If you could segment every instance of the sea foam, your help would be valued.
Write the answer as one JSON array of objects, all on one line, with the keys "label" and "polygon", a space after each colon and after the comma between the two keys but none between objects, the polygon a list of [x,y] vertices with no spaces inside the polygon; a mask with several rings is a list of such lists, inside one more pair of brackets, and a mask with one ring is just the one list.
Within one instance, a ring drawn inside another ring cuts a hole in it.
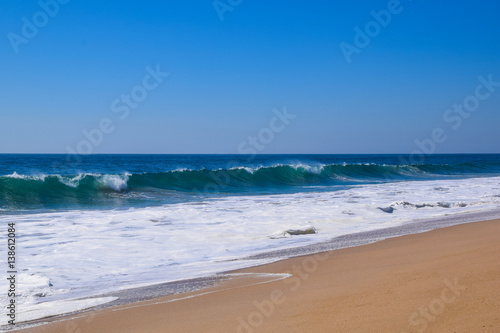
[{"label": "sea foam", "polygon": [[[500,177],[448,180],[416,181],[356,185],[337,191],[263,195],[243,195],[208,198],[193,202],[183,202],[155,207],[131,208],[124,210],[74,210],[35,214],[4,215],[5,223],[15,222],[21,236],[18,240],[18,267],[23,272],[19,282],[20,308],[29,308],[38,304],[54,302],[56,309],[62,301],[93,296],[128,287],[205,276],[218,272],[267,262],[240,260],[245,257],[265,252],[317,243],[338,236],[396,226],[416,220],[498,209],[500,202]],[[103,179],[103,184],[115,190],[123,189],[127,175],[116,178]],[[6,257],[5,248],[0,248],[0,256]],[[378,208],[391,208],[391,214]]]}]

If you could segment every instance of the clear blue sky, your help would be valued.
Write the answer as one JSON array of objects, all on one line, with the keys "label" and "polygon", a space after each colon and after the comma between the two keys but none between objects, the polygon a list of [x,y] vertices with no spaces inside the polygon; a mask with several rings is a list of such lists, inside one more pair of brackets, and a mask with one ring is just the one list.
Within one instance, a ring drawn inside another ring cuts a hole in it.
[{"label": "clear blue sky", "polygon": [[[105,117],[111,120],[115,130],[103,135],[101,142],[91,148],[94,153],[237,153],[240,144],[269,126],[275,107],[297,116],[262,149],[261,153],[409,153],[416,148],[415,140],[429,139],[434,128],[442,128],[448,139],[436,144],[436,152],[500,152],[500,87],[485,98],[468,118],[456,119],[459,113],[449,113],[447,123],[442,117],[450,107],[475,94],[479,75],[500,82],[500,6],[497,1],[459,1],[401,0],[398,14],[391,14],[391,22],[372,33],[370,44],[351,55],[351,63],[347,62],[339,45],[343,42],[354,45],[355,27],[362,29],[374,19],[369,12],[387,9],[388,1],[255,1],[220,0],[227,6],[233,2],[232,11],[225,11],[221,21],[212,1],[119,1],[73,0],[60,6],[56,15],[36,14],[42,10],[37,1],[4,0],[0,9],[0,55],[1,59],[0,94],[0,153],[62,153],[86,139],[81,130],[94,130]],[[123,121],[110,107],[113,102],[143,82],[147,66],[157,67],[169,74]],[[35,18],[40,26],[36,35],[23,36],[23,16],[32,24]],[[10,32],[25,39],[14,48]]]}]

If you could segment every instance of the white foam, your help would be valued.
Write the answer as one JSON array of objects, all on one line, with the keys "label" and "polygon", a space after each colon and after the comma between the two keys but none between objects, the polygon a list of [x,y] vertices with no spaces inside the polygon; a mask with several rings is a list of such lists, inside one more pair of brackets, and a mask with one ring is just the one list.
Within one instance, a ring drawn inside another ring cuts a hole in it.
[{"label": "white foam", "polygon": [[9,178],[18,179],[35,180],[44,181],[47,176],[47,175],[42,174],[36,175],[20,175],[16,172],[11,173],[13,174],[3,176],[1,177],[5,177]]},{"label": "white foam", "polygon": [[[243,170],[251,174],[252,174],[256,171],[264,167],[262,165],[258,167],[245,167],[241,166],[233,167],[229,169],[230,171],[237,170]],[[224,169],[220,168],[216,171],[221,171]]]},{"label": "white foam", "polygon": [[326,165],[321,164],[315,165],[297,164],[291,166],[296,170],[301,169],[307,170],[305,171],[315,174],[320,174],[323,170],[325,166]]},{"label": "white foam", "polygon": [[98,177],[97,179],[100,184],[104,187],[112,189],[116,191],[122,191],[126,189],[127,188],[127,184],[130,174],[126,173],[127,174],[119,175],[103,175]]},{"label": "white foam", "polygon": [[[61,315],[83,310],[107,303],[111,302],[117,299],[116,297],[103,297],[99,298],[93,298],[74,300],[64,300],[56,302],[49,302],[20,307],[16,315],[16,323],[25,322],[49,317],[57,315]],[[6,325],[8,318],[2,318],[1,325]]]},{"label": "white foam", "polygon": [[10,175],[3,176],[5,177],[17,179],[22,179],[26,177],[22,175],[20,175],[16,172],[14,172]]},{"label": "white foam", "polygon": [[[349,189],[329,192],[311,192],[291,194],[247,196],[232,196],[195,203],[181,203],[162,206],[127,210],[73,211],[39,214],[2,216],[6,223],[15,221],[18,232],[18,270],[24,274],[20,276],[18,287],[22,295],[19,300],[21,308],[52,302],[56,305],[65,300],[95,295],[128,287],[209,275],[213,273],[248,266],[248,262],[236,259],[270,250],[282,249],[315,243],[346,234],[395,226],[416,219],[496,209],[500,206],[500,177],[453,180],[418,181],[353,186]],[[306,227],[315,227],[317,234],[292,235],[282,238],[272,237],[291,229],[298,229]],[[123,189],[127,175],[103,181],[116,190]],[[380,208],[393,207],[393,213],[383,212]],[[6,258],[5,247],[0,247],[0,256]],[[0,295],[1,302],[6,302],[5,295]],[[449,203],[449,209],[444,205],[439,202]]]},{"label": "white foam", "polygon": [[73,188],[77,188],[81,180],[88,175],[93,175],[91,174],[85,173],[81,173],[76,176],[71,178],[60,176],[62,175],[57,175],[58,180],[62,183],[68,186]]},{"label": "white foam", "polygon": [[35,303],[37,298],[45,297],[50,295],[54,295],[60,293],[65,292],[64,290],[60,290],[53,287],[48,277],[42,276],[35,274],[30,275],[25,273],[21,273],[17,275],[18,284],[17,293],[17,297],[22,297],[26,299],[24,302]]}]

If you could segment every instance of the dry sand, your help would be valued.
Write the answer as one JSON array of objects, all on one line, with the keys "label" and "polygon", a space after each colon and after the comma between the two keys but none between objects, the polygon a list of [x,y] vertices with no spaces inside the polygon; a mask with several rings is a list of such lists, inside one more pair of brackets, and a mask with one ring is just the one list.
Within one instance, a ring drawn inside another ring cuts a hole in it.
[{"label": "dry sand", "polygon": [[[150,301],[85,313],[29,330],[21,332],[110,332],[359,332],[500,332],[500,219],[454,226],[423,233],[384,240],[373,244],[285,260],[271,264],[237,271],[247,273],[276,273],[293,272],[293,277],[265,283],[266,277],[255,278],[247,277],[224,282],[216,287],[189,294],[164,297]],[[185,296],[196,296],[181,300],[171,301]]]}]

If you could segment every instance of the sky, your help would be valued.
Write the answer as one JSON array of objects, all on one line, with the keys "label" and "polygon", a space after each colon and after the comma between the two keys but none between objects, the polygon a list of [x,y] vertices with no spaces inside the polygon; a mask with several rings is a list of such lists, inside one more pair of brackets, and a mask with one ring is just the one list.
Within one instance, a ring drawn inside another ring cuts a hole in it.
[{"label": "sky", "polygon": [[0,153],[242,153],[252,149],[264,153],[500,153],[500,21],[498,1],[432,1],[428,0],[316,1],[181,0],[161,1],[44,0],[40,1],[12,0],[3,2],[0,8]]}]

